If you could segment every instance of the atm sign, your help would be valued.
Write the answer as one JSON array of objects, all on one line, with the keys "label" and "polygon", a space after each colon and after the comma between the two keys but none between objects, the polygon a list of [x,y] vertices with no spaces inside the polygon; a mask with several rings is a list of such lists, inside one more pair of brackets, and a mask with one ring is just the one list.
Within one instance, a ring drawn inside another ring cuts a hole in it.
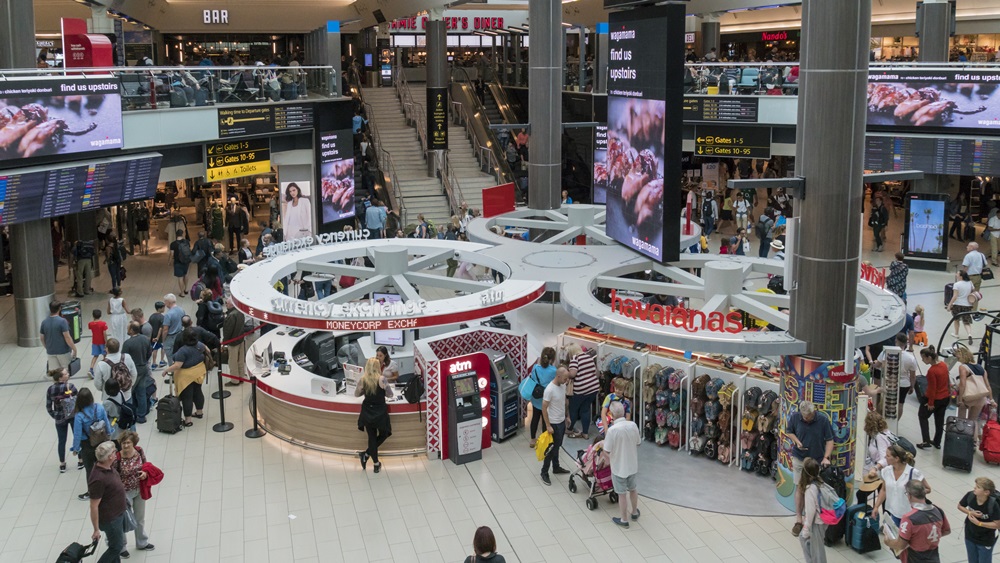
[{"label": "atm sign", "polygon": [[449,374],[455,374],[472,370],[473,365],[471,361],[465,360],[467,361],[457,361],[451,364],[449,368]]}]

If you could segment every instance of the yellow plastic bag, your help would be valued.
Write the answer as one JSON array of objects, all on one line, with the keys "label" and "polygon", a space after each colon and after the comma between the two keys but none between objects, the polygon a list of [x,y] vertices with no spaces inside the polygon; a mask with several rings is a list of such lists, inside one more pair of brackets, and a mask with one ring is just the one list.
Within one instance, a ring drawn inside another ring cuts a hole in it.
[{"label": "yellow plastic bag", "polygon": [[536,443],[536,455],[538,460],[543,462],[547,451],[553,442],[553,435],[547,431],[540,435]]}]

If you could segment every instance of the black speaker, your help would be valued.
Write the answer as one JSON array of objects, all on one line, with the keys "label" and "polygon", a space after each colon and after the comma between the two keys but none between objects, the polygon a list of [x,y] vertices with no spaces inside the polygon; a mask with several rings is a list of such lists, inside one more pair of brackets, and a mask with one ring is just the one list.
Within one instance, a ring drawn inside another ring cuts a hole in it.
[{"label": "black speaker", "polygon": [[373,16],[375,19],[377,23],[382,24],[380,23],[384,23],[387,21],[383,14],[381,10],[374,10],[373,12]]}]

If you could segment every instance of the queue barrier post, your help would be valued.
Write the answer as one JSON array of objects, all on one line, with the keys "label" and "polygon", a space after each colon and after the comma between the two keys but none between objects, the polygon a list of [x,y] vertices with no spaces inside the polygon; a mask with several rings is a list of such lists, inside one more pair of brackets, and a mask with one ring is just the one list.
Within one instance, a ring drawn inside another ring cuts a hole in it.
[{"label": "queue barrier post", "polygon": [[[234,427],[234,424],[225,420],[225,406],[224,399],[230,395],[228,391],[224,394],[217,393],[213,394],[213,398],[218,399],[220,412],[220,422],[213,425],[212,430],[219,433],[231,431]],[[220,391],[222,388],[223,380],[221,368],[217,370],[217,378]]]},{"label": "queue barrier post", "polygon": [[244,433],[247,438],[259,438],[264,436],[265,432],[259,427],[257,408],[257,377],[251,374],[250,378],[251,380],[251,414],[253,421],[253,428],[249,429]]},{"label": "queue barrier post", "polygon": [[[220,372],[218,391],[211,393],[211,398],[217,400],[229,398],[231,396],[231,392],[223,388],[221,374],[221,348],[216,361],[216,365],[219,366],[219,374]],[[213,356],[215,353],[213,351]]]}]

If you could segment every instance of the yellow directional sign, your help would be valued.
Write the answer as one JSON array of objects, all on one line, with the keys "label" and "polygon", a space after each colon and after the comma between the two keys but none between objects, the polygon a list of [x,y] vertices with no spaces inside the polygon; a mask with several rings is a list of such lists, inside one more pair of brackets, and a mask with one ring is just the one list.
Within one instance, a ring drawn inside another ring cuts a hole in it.
[{"label": "yellow directional sign", "polygon": [[771,158],[771,128],[761,127],[707,126],[697,125],[696,129],[695,142],[695,151],[697,155],[736,158]]},{"label": "yellow directional sign", "polygon": [[209,181],[216,181],[270,172],[270,151],[268,139],[249,139],[237,141],[222,141],[205,146],[205,159],[206,167],[205,178]]}]

